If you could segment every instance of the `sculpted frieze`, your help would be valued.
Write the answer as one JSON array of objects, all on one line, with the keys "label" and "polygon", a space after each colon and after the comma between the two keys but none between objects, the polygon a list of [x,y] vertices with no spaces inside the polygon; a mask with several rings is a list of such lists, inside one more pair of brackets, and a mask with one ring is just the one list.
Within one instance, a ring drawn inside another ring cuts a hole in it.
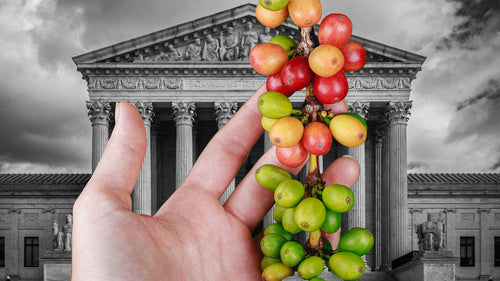
[{"label": "sculpted frieze", "polygon": [[114,77],[110,78],[94,77],[89,77],[88,88],[90,90],[167,90],[182,89],[183,85],[182,80],[179,78],[153,77]]},{"label": "sculpted frieze", "polygon": [[360,90],[397,90],[410,89],[411,85],[411,79],[408,77],[347,77],[349,89]]},{"label": "sculpted frieze", "polygon": [[171,40],[171,42],[161,43],[146,50],[138,50],[130,62],[139,63],[158,63],[182,61],[245,61],[248,57],[250,50],[260,42],[268,42],[272,37],[270,29],[258,24],[255,27],[252,21],[247,21],[244,26],[227,26],[221,30],[217,28],[217,32],[201,32],[205,36],[193,35],[195,37],[185,43],[175,40]]}]

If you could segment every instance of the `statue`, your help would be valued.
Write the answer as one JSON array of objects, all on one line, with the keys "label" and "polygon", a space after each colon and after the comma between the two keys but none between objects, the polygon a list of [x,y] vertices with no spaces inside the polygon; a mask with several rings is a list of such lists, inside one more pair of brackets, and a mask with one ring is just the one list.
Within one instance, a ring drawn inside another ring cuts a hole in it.
[{"label": "statue", "polygon": [[434,231],[434,224],[432,220],[432,214],[428,214],[427,219],[427,221],[422,224],[421,230],[423,235],[424,240],[423,242],[425,251],[426,250],[432,250],[433,246],[434,236],[435,229]]},{"label": "statue", "polygon": [[66,222],[62,229],[62,231],[64,235],[64,251],[71,251],[72,235],[72,216],[71,214],[67,214],[66,217]]},{"label": "statue", "polygon": [[64,238],[61,229],[59,229],[57,220],[54,220],[53,227],[53,233],[54,237],[53,242],[53,247],[54,251],[63,251],[64,249]]},{"label": "statue", "polygon": [[446,227],[444,222],[445,218],[444,218],[442,213],[439,214],[439,219],[435,221],[436,231],[436,243],[435,248],[436,246],[437,250],[445,250],[445,242],[444,244],[445,239],[444,234],[446,231]]},{"label": "statue", "polygon": [[201,42],[199,38],[196,38],[194,42],[194,43],[189,44],[187,48],[186,49],[185,56],[186,60],[200,61],[201,59],[201,53],[202,51]]},{"label": "statue", "polygon": [[273,37],[274,36],[270,35],[270,29],[269,27],[265,27],[264,32],[259,37],[259,43],[268,43]]},{"label": "statue", "polygon": [[232,60],[236,60],[239,56],[239,49],[238,44],[239,42],[238,37],[235,33],[234,35],[234,30],[232,27],[228,27],[227,30],[227,34],[224,38],[223,32],[221,32],[220,37],[221,46],[220,51],[220,55],[221,59],[227,61]]},{"label": "statue", "polygon": [[258,40],[259,40],[257,32],[253,30],[253,26],[252,22],[247,22],[247,30],[243,32],[241,40],[241,49],[242,51],[239,58],[243,59],[247,58],[251,50],[258,44]]},{"label": "statue", "polygon": [[210,61],[219,61],[220,59],[219,52],[220,48],[219,41],[215,39],[209,34],[208,33],[203,49],[202,56],[203,60]]},{"label": "statue", "polygon": [[417,225],[416,230],[419,241],[419,245],[420,251],[440,251],[445,250],[445,239],[444,234],[446,231],[446,227],[444,221],[441,214],[439,220],[434,219],[434,215],[429,213],[427,216],[427,221],[419,225]]}]

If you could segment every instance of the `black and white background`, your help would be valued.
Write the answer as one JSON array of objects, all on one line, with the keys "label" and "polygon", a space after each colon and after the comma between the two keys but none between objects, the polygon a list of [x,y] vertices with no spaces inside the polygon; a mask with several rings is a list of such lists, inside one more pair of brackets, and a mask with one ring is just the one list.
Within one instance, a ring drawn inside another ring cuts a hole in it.
[{"label": "black and white background", "polygon": [[[91,160],[91,128],[85,103],[88,98],[85,82],[77,71],[71,57],[241,5],[249,0],[193,0],[187,1],[153,0],[139,1],[127,0],[0,0],[0,173],[89,173]],[[428,58],[413,84],[413,106],[408,127],[408,150],[409,172],[500,172],[500,0],[322,0],[323,14],[344,13],[350,17],[354,25],[353,34],[384,44],[422,55]]]}]

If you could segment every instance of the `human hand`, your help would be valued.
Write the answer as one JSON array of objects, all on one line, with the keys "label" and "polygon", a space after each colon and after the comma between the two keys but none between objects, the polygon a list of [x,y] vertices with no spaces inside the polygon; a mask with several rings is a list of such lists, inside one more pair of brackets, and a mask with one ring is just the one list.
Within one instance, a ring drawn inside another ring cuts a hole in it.
[{"label": "human hand", "polygon": [[[223,206],[219,202],[219,198],[233,179],[252,147],[263,132],[260,122],[261,115],[257,108],[257,98],[266,90],[263,85],[213,138],[198,159],[186,180],[153,217],[132,213],[131,193],[140,171],[147,145],[142,119],[133,105],[126,103],[118,104],[115,116],[116,124],[104,153],[93,175],[74,205],[72,273],[73,280],[260,280],[261,276],[259,247],[251,233],[274,203],[272,192],[259,186],[255,179],[255,169],[265,163],[278,165],[295,174],[299,172],[301,167],[293,169],[280,164],[276,158],[274,147],[266,152],[239,185]],[[359,174],[359,166],[352,158],[342,157],[333,162],[324,172],[323,177],[327,184],[336,183],[352,187]],[[338,233],[327,236],[335,246],[339,237]]]}]

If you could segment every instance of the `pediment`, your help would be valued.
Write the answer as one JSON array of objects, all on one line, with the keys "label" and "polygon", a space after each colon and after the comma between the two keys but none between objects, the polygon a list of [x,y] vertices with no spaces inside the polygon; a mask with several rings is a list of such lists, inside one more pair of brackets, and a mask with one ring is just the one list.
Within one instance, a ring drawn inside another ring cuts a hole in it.
[{"label": "pediment", "polygon": [[[142,36],[74,57],[73,59],[77,66],[93,64],[129,64],[133,65],[156,64],[177,64],[181,61],[187,63],[239,62],[248,64],[247,57],[249,50],[255,44],[268,41],[273,36],[277,34],[287,35],[297,40],[300,40],[300,31],[289,18],[285,23],[275,29],[267,29],[259,23],[255,16],[255,4],[246,4],[238,7]],[[367,52],[367,63],[395,63],[416,65],[421,65],[425,59],[425,57],[352,35],[351,40],[359,42],[364,45]]]}]

